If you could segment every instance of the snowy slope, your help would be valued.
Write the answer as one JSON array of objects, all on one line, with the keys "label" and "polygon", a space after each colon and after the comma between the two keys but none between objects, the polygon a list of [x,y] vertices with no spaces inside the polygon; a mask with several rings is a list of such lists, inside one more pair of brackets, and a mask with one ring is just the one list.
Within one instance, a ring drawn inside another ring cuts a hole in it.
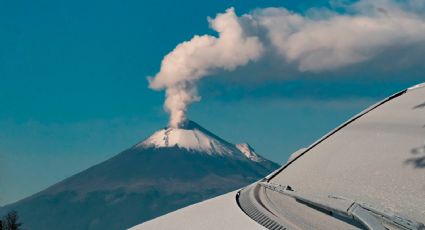
[{"label": "snowy slope", "polygon": [[10,210],[17,210],[26,229],[37,230],[53,229],[58,230],[67,230],[82,229],[101,230],[105,229],[118,230],[127,228],[194,203],[229,192],[252,183],[276,170],[279,165],[267,160],[260,162],[253,161],[245,155],[234,145],[224,140],[193,122],[189,121],[186,125],[176,129],[161,129],[148,138],[111,158],[70,177],[32,196],[0,209],[0,216]]},{"label": "snowy slope", "polygon": [[234,155],[234,148],[226,144],[221,143],[220,141],[213,137],[197,129],[166,128],[168,129],[163,129],[156,132],[140,144],[138,146],[159,148],[176,146],[188,150],[194,150],[198,152],[206,153],[211,155],[215,154],[224,155]]},{"label": "snowy slope", "polygon": [[236,146],[238,149],[240,151],[248,158],[253,161],[258,162],[266,161],[265,160],[265,159],[257,154],[255,151],[249,144],[245,143],[240,143],[242,144],[237,144]]},{"label": "snowy slope", "polygon": [[220,138],[202,127],[193,121],[187,121],[186,124],[178,128],[174,128],[168,127],[156,132],[145,140],[136,145],[136,148],[161,148],[178,147],[193,152],[211,155],[227,156],[239,158],[247,158],[252,161],[259,162],[266,161],[262,157],[255,153],[251,146],[245,143],[234,145]]}]

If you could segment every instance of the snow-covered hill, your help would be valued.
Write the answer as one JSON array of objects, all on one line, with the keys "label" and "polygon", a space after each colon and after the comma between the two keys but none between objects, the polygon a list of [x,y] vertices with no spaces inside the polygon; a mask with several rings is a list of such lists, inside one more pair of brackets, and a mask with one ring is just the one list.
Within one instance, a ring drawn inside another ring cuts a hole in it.
[{"label": "snow-covered hill", "polygon": [[258,162],[263,162],[267,161],[266,159],[257,154],[253,148],[247,143],[236,144],[236,148],[244,154],[244,156],[248,158],[253,161]]},{"label": "snow-covered hill", "polygon": [[245,158],[257,162],[267,161],[263,157],[259,156],[249,144],[245,143],[234,145],[224,140],[205,129],[196,123],[189,120],[184,123],[183,125],[178,128],[167,127],[156,132],[145,140],[136,145],[136,148],[163,148],[176,147],[185,149],[191,152],[212,155],[226,156],[238,158]]},{"label": "snow-covered hill", "polygon": [[37,230],[46,229],[64,230],[73,229],[123,229],[197,202],[222,194],[247,185],[265,176],[276,169],[278,165],[259,156],[246,144],[236,146],[224,140],[192,121],[188,121],[185,125],[177,129],[169,128],[161,129],[143,141],[105,161],[58,183],[40,192],[18,202],[0,209],[0,214],[12,209],[18,211],[22,221],[27,229]]},{"label": "snow-covered hill", "polygon": [[240,157],[240,153],[235,146],[227,142],[208,131],[192,121],[187,121],[183,126],[176,128],[167,127],[156,132],[145,140],[135,146],[144,148],[149,147],[159,148],[176,147],[183,148],[189,151],[212,155],[223,155]]}]

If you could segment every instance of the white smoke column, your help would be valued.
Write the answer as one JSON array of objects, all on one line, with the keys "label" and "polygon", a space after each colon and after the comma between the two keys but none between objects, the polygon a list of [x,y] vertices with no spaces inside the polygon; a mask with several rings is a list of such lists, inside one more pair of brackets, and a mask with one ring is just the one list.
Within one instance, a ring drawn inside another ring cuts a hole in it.
[{"label": "white smoke column", "polygon": [[262,45],[257,37],[252,37],[246,36],[238,18],[235,13],[233,8],[229,8],[225,13],[217,15],[215,19],[209,19],[210,27],[219,33],[218,37],[207,35],[199,36],[195,36],[189,41],[180,44],[162,60],[160,72],[154,78],[150,78],[150,87],[154,89],[166,89],[166,95],[165,108],[170,114],[170,121],[169,125],[173,127],[178,127],[186,118],[187,107],[194,102],[200,100],[195,85],[197,80],[210,74],[215,70],[222,69],[230,71],[241,65],[245,65],[250,61],[256,60],[261,56],[262,50]]},{"label": "white smoke column", "polygon": [[188,82],[183,81],[183,82],[167,87],[166,92],[166,99],[164,104],[165,108],[170,114],[170,120],[169,125],[172,127],[178,127],[182,122],[186,120],[186,114],[188,105],[192,103],[200,100],[196,89],[197,89],[193,82],[188,81]]}]

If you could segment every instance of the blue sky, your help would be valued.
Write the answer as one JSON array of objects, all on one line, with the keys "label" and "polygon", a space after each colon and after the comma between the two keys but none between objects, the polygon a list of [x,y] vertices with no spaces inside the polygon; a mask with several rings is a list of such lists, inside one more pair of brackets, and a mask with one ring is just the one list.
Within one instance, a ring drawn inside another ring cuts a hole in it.
[{"label": "blue sky", "polygon": [[[215,33],[208,28],[207,16],[213,16],[231,6],[240,14],[262,7],[284,7],[301,13],[310,7],[328,6],[327,1],[315,1],[313,5],[307,1],[164,1],[158,2],[134,1],[57,1],[45,0],[39,1],[18,0],[0,2],[0,205],[20,199],[120,152],[167,124],[168,116],[162,109],[164,97],[162,92],[149,90],[146,76],[155,74],[159,69],[162,57],[182,41],[190,39],[194,34]],[[414,68],[387,72],[354,71],[319,74],[305,74],[301,77],[295,76],[289,80],[271,80],[259,82],[255,78],[240,85],[238,78],[246,72],[256,75],[249,66],[233,73],[234,81],[208,79],[200,83],[200,90],[203,100],[190,108],[189,117],[230,142],[248,142],[261,154],[272,160],[283,163],[291,152],[309,144],[342,122],[373,103],[399,90],[420,82],[423,77],[422,72]],[[339,78],[340,73],[349,77]]]}]

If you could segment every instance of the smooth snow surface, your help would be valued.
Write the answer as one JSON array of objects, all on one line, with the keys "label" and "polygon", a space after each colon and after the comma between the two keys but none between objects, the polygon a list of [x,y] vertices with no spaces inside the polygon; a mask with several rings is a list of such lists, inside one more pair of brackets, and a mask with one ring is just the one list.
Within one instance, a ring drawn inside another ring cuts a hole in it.
[{"label": "smooth snow surface", "polygon": [[243,212],[239,208],[236,202],[236,191],[234,191],[218,197],[198,203],[165,215],[146,222],[129,229],[132,230],[160,230],[183,229],[188,230],[197,229],[207,230],[230,229],[259,230],[266,229],[251,219]]},{"label": "smooth snow surface", "polygon": [[137,148],[142,147],[142,148],[146,147],[161,148],[176,147],[183,148],[187,150],[210,155],[228,156],[251,160],[257,162],[264,162],[266,160],[255,152],[249,145],[245,143],[234,145],[224,140],[192,121],[188,121],[178,128],[165,128],[156,132],[145,140],[135,146]]},{"label": "smooth snow surface", "polygon": [[242,144],[237,144],[236,146],[245,156],[253,161],[257,162],[261,162],[265,160],[257,154],[256,154],[254,150],[249,144],[245,143],[240,143]]},{"label": "smooth snow surface", "polygon": [[207,134],[197,129],[190,129],[167,128],[156,132],[151,136],[140,144],[143,146],[160,148],[163,147],[170,147],[177,146],[189,150],[193,150],[209,154],[229,155],[233,155],[235,151],[234,150],[233,146],[223,143],[219,140],[214,137]]},{"label": "smooth snow surface", "polygon": [[306,149],[307,148],[302,148],[296,151],[290,155],[287,161],[288,162],[292,161],[294,159],[304,152]]},{"label": "smooth snow surface", "polygon": [[[392,99],[351,122],[306,152],[288,165],[270,181],[278,184],[289,185],[296,191],[325,197],[329,194],[340,196],[368,204],[382,210],[386,209],[417,221],[425,223],[425,87],[416,87],[416,88]],[[280,203],[275,205],[285,205]]]},{"label": "smooth snow surface", "polygon": [[411,90],[419,88],[425,87],[425,82],[423,83],[421,83],[413,86],[407,89],[410,90]]}]

